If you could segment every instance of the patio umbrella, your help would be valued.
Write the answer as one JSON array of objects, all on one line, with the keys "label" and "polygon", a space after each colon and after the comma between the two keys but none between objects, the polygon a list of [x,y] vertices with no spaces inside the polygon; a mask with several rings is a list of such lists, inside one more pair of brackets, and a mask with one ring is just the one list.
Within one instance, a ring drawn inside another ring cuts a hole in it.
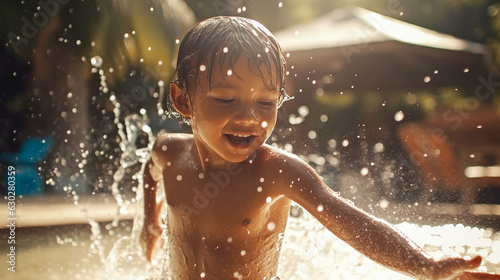
[{"label": "patio umbrella", "polygon": [[376,90],[409,89],[446,86],[477,86],[479,75],[488,76],[493,70],[487,65],[490,54],[485,45],[464,40],[408,23],[357,7],[345,7],[328,13],[313,21],[289,27],[275,33],[285,52],[291,53],[288,61],[293,75],[297,74],[298,82],[306,80],[326,89],[335,90]]}]

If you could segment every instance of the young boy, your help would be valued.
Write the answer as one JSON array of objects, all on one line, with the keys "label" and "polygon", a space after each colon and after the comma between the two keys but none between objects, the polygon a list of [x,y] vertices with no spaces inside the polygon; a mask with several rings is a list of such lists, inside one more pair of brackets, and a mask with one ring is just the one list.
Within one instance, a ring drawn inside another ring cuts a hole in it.
[{"label": "young boy", "polygon": [[480,256],[469,260],[458,258],[435,261],[390,225],[363,212],[331,190],[313,169],[296,156],[265,144],[275,127],[278,108],[287,96],[285,90],[286,63],[279,45],[271,33],[257,21],[239,17],[214,17],[198,23],[187,33],[180,46],[175,79],[170,86],[170,97],[174,108],[192,126],[192,134],[168,134],[158,137],[144,172],[144,193],[145,215],[141,241],[147,258],[151,259],[153,247],[161,232],[158,219],[159,209],[156,199],[156,190],[163,182],[168,213],[167,219],[169,258],[169,271],[174,279],[270,279],[277,274],[280,245],[288,218],[291,201],[295,201],[308,211],[334,234],[375,261],[388,267],[419,278],[432,279],[500,279],[499,276],[464,271],[480,266]]}]

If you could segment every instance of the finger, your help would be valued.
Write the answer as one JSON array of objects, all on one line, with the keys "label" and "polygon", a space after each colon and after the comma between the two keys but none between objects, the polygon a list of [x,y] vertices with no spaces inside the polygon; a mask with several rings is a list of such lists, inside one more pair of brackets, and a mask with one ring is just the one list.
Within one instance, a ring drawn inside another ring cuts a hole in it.
[{"label": "finger", "polygon": [[155,231],[155,233],[149,236],[148,248],[147,253],[147,258],[150,262],[151,261],[156,247],[156,243],[157,243],[162,231],[161,228],[158,227]]},{"label": "finger", "polygon": [[470,279],[463,273],[468,270],[472,270],[478,267],[481,263],[482,259],[479,255],[471,259],[457,258],[452,258],[439,261],[436,269],[433,274],[434,278],[438,279],[450,277],[458,277],[456,279],[462,279],[460,280]]},{"label": "finger", "polygon": [[466,262],[463,267],[466,270],[471,270],[476,268],[480,266],[482,261],[482,258],[479,256],[477,256],[469,260],[466,260]]},{"label": "finger", "polygon": [[153,237],[153,239],[152,242],[149,243],[147,247],[146,257],[149,262],[150,260],[151,262],[153,253],[155,241]]},{"label": "finger", "polygon": [[440,260],[441,266],[444,270],[446,270],[460,272],[460,271],[471,270],[476,268],[481,264],[482,260],[481,256],[477,256],[471,259],[457,258],[448,259],[441,261]]}]

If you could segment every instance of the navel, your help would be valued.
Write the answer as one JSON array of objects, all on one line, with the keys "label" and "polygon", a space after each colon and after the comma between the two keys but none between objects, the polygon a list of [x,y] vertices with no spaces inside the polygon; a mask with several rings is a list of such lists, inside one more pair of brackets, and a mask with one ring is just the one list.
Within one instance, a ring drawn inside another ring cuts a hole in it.
[{"label": "navel", "polygon": [[242,222],[244,226],[245,226],[249,225],[251,221],[249,220],[251,219],[246,218],[248,219],[244,219],[243,222]]}]

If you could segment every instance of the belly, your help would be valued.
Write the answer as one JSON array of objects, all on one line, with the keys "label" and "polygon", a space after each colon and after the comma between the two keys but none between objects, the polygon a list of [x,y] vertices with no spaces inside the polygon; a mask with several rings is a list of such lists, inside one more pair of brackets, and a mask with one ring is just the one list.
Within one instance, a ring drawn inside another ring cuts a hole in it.
[{"label": "belly", "polygon": [[282,239],[282,234],[277,233],[257,238],[234,239],[228,238],[189,236],[172,235],[169,239],[170,264],[171,272],[174,276],[174,279],[207,279],[262,279],[265,277],[269,278],[276,275],[278,264]]},{"label": "belly", "polygon": [[197,213],[187,215],[180,207],[173,204],[168,204],[168,234],[171,274],[175,275],[174,279],[227,279],[268,279],[277,273],[281,245],[289,211],[289,200],[283,198],[267,203],[264,197],[262,205],[249,198],[249,199],[230,200],[213,202]]}]

